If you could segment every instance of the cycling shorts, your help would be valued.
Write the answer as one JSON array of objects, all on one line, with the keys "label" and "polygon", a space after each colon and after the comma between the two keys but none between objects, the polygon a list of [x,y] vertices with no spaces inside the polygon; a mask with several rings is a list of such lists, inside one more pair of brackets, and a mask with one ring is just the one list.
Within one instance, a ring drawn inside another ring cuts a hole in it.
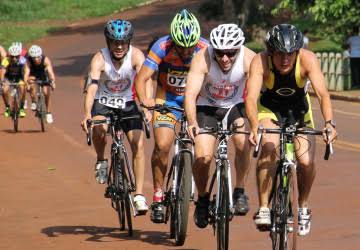
[{"label": "cycling shorts", "polygon": [[[217,128],[217,126],[218,122],[222,122],[222,121],[225,117],[225,116],[228,112],[227,123],[227,129],[230,129],[230,127],[234,122],[236,120],[239,118],[246,118],[245,106],[244,103],[239,103],[234,106],[230,108],[223,108],[211,106],[197,106],[197,118],[198,126],[201,128]],[[230,111],[228,110],[231,109]]]},{"label": "cycling shorts", "polygon": [[108,117],[110,111],[112,111],[119,115],[120,117],[124,117],[136,115],[140,115],[140,118],[126,120],[121,122],[120,125],[124,132],[126,133],[130,131],[131,130],[143,130],[143,122],[141,116],[141,114],[135,102],[136,101],[132,101],[126,102],[125,109],[120,109],[108,107],[99,103],[100,102],[96,99],[94,102],[91,112],[92,117],[97,116],[103,116]]},{"label": "cycling shorts", "polygon": [[10,82],[16,82],[20,85],[18,86],[24,86],[28,85],[21,79],[22,80],[10,80],[6,78],[5,77],[3,84],[5,85],[9,85]]},{"label": "cycling shorts", "polygon": [[[287,109],[284,111],[276,110],[275,108],[271,109],[262,105],[259,97],[258,106],[258,120],[260,121],[264,119],[271,119],[276,121],[280,121],[287,118],[287,116],[288,116],[286,112],[290,107],[287,106]],[[304,121],[307,126],[311,128],[315,128],[313,116],[312,111],[310,98],[308,94],[306,94],[305,99],[304,108],[305,106],[305,112]],[[300,116],[298,107],[294,107],[293,110],[295,120],[299,120]]]},{"label": "cycling shorts", "polygon": [[[177,122],[181,118],[183,114],[181,112],[172,110],[171,112],[164,114],[159,113],[161,112],[155,111],[154,110],[153,119],[153,127],[156,128],[163,127],[167,127],[173,129],[174,129]],[[183,106],[184,96],[178,96],[173,94],[165,91],[159,86],[158,85],[156,99],[156,104],[164,104],[170,106],[174,106],[180,108],[184,107]]]}]

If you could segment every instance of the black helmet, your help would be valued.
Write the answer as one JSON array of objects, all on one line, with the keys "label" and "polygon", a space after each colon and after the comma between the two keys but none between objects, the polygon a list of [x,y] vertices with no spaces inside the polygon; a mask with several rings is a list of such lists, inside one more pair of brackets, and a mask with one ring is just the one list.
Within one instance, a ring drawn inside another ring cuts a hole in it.
[{"label": "black helmet", "polygon": [[275,26],[267,33],[266,40],[266,45],[269,52],[279,51],[285,53],[291,53],[300,49],[303,45],[303,35],[299,29],[292,25],[288,24],[280,24]]}]

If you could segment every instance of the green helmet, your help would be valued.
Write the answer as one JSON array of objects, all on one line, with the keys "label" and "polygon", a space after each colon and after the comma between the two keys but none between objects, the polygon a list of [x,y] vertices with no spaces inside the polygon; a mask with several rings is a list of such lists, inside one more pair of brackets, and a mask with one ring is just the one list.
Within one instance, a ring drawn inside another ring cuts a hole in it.
[{"label": "green helmet", "polygon": [[200,37],[200,26],[198,21],[194,15],[185,9],[184,9],[179,13],[177,13],[171,23],[170,30],[171,36],[173,41],[179,46],[187,48],[196,45]]}]

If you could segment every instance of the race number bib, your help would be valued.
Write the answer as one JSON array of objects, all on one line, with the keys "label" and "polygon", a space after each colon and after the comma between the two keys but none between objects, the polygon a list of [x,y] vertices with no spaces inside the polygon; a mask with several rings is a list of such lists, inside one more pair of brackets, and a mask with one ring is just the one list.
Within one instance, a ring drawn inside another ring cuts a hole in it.
[{"label": "race number bib", "polygon": [[167,83],[172,87],[180,87],[184,88],[186,85],[186,75],[179,75],[168,73],[167,78]]},{"label": "race number bib", "polygon": [[106,106],[113,108],[123,109],[125,108],[126,100],[125,98],[121,97],[113,96],[102,94],[99,97],[99,103]]}]

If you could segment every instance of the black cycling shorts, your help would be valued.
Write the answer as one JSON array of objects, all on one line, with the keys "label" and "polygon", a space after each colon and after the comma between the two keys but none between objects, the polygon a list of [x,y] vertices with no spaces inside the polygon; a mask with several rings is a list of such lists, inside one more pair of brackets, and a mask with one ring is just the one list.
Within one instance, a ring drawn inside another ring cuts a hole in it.
[{"label": "black cycling shorts", "polygon": [[92,117],[97,116],[103,116],[107,117],[110,111],[113,111],[121,117],[126,117],[130,116],[139,115],[140,118],[136,118],[127,120],[121,122],[120,125],[125,133],[126,133],[131,130],[143,130],[143,122],[141,116],[141,114],[135,102],[136,101],[131,101],[127,102],[124,109],[113,108],[100,104],[98,100],[95,100],[91,111]]},{"label": "black cycling shorts", "polygon": [[[217,123],[222,121],[229,110],[229,108],[222,108],[210,106],[197,106],[197,121],[200,128],[217,128]],[[232,107],[228,116],[228,122],[227,120],[228,128],[229,129],[231,128],[230,127],[235,120],[241,117],[246,118],[245,106],[244,103],[239,103]]]}]

